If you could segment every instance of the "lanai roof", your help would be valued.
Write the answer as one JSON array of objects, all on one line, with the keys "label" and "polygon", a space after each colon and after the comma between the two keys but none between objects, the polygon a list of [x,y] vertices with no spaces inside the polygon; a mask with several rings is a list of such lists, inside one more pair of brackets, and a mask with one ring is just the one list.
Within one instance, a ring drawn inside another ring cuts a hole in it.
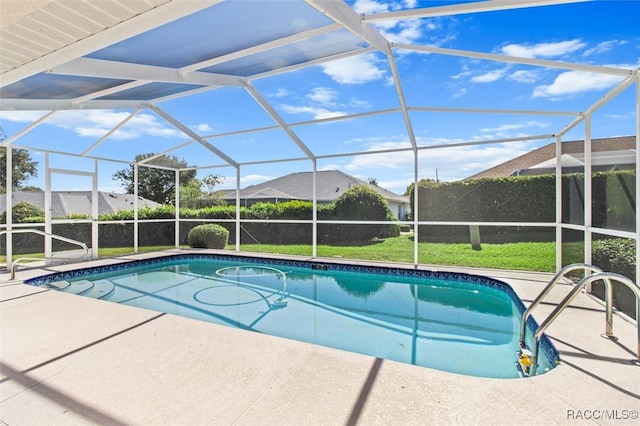
[{"label": "lanai roof", "polygon": [[[496,113],[496,109],[458,108],[409,104],[406,99],[402,72],[396,58],[404,52],[494,61],[501,63],[556,68],[617,76],[621,82],[611,93],[619,93],[634,83],[637,69],[569,63],[460,49],[447,49],[425,44],[419,45],[388,40],[383,29],[383,24],[425,18],[491,12],[510,9],[552,6],[581,0],[493,0],[481,1],[453,0],[446,3],[409,3],[391,12],[358,14],[348,2],[329,0],[284,0],[276,1],[208,0],[188,1],[166,0],[113,0],[96,2],[85,0],[1,0],[2,29],[0,33],[0,111],[43,111],[43,116],[25,129],[3,142],[19,146],[19,138],[62,110],[118,109],[127,112],[119,124],[88,146],[66,146],[61,142],[39,149],[94,158],[131,162],[131,158],[111,158],[113,151],[97,149],[142,111],[153,113],[183,133],[186,141],[155,152],[168,154],[189,146],[197,146],[202,153],[200,167],[234,167],[264,161],[313,160],[348,154],[313,149],[297,130],[300,126],[380,115],[397,115],[407,135],[408,145],[393,152],[431,149],[416,137],[412,115],[427,112],[477,112]],[[287,121],[256,84],[259,80],[367,53],[374,53],[387,64],[397,97],[389,108],[299,122]],[[163,106],[164,102],[214,90],[233,90],[248,96],[268,116],[268,125],[251,125],[233,132],[206,134],[198,132]],[[243,159],[217,144],[218,138],[272,131],[296,149],[284,153],[261,151],[255,158]],[[584,118],[577,111],[552,111],[551,115],[567,117],[571,122],[558,132],[519,138],[523,140],[539,140],[563,134]],[[142,161],[153,165],[153,158]],[[498,143],[500,138],[484,142]]]}]

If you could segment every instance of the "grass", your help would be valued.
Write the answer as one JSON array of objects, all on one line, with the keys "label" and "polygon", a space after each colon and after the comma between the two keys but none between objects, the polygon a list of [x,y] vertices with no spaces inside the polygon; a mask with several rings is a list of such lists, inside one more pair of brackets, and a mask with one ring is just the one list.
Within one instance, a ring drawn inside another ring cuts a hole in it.
[{"label": "grass", "polygon": [[[428,243],[420,243],[418,247],[419,263],[447,266],[463,266],[496,269],[507,269],[531,271],[555,272],[555,242],[527,242],[525,243],[489,244],[482,244],[482,251],[473,251],[470,244]],[[408,235],[399,237],[382,240],[378,242],[352,246],[318,245],[317,254],[321,257],[337,257],[381,261],[413,263],[414,259],[414,243],[412,237]],[[312,254],[310,245],[279,245],[257,244],[241,244],[242,251],[248,251],[277,254],[310,256]]]},{"label": "grass", "polygon": [[[118,248],[100,248],[98,254],[99,257],[111,257],[132,254],[134,249],[131,247],[120,247]],[[174,246],[170,246],[149,246],[139,247],[139,252],[143,253],[171,249],[175,248]],[[37,253],[15,254],[14,252],[13,259],[14,260],[24,257],[44,259],[44,253]],[[0,263],[6,263],[6,256],[0,254]],[[25,260],[24,263],[29,263],[37,260]],[[188,248],[188,246],[182,246],[182,248]]]},{"label": "grass", "polygon": [[[529,271],[555,272],[555,242],[527,242],[526,243],[482,244],[482,251],[473,251],[470,244],[428,243],[420,243],[418,247],[419,263],[447,266],[462,266],[495,269],[505,269]],[[414,243],[410,234],[369,243],[357,245],[318,245],[317,252],[319,257],[337,257],[377,261],[414,263]],[[242,251],[289,255],[312,256],[311,245],[280,245],[258,244],[241,244]],[[108,257],[131,254],[132,247],[100,248],[99,257]],[[149,246],[139,248],[139,252],[149,252],[175,248],[172,246]],[[21,257],[43,257],[42,253],[34,254],[14,255],[14,259]],[[6,262],[6,257],[0,255],[0,262]],[[235,250],[235,245],[229,245],[226,249]]]}]

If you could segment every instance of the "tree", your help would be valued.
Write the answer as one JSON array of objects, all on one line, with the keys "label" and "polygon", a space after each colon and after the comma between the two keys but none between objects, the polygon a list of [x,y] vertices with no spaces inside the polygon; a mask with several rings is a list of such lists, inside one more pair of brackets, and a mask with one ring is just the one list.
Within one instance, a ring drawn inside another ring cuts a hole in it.
[{"label": "tree", "polygon": [[[12,164],[13,168],[12,173],[12,187],[17,190],[21,190],[26,182],[31,178],[37,176],[37,162],[33,161],[28,151],[24,149],[12,149]],[[6,193],[6,183],[7,179],[6,172],[6,159],[7,148],[0,150],[0,192]]]},{"label": "tree", "polygon": [[[153,201],[164,204],[173,204],[175,200],[175,172],[172,170],[161,169],[150,167],[140,166],[138,169],[138,195]],[[134,194],[134,166],[132,163],[129,167],[117,171],[113,176],[114,180],[119,180],[127,193]],[[174,156],[169,156],[163,155],[153,160],[151,164],[167,167],[174,169],[180,169],[188,167],[186,160],[181,160]],[[196,177],[196,170],[185,170],[180,172],[180,186],[186,186]],[[151,153],[137,155],[135,158],[136,163],[155,155]]]},{"label": "tree", "polygon": [[[12,149],[12,164],[13,168],[12,173],[12,188],[20,190],[26,181],[33,177],[37,176],[37,165],[38,163],[32,160],[27,150],[21,149]],[[5,148],[0,150],[0,192],[6,193],[6,183],[7,179],[6,172],[6,158],[7,148]],[[6,139],[6,135],[3,128],[0,125],[0,143]]]},{"label": "tree", "polygon": [[[196,178],[193,179],[186,184],[180,184],[180,206],[190,208],[201,208],[224,204],[223,195],[225,194],[221,191],[216,191],[215,187],[225,181],[223,176],[213,174],[209,174],[200,180]],[[205,189],[201,189],[204,185]]]},{"label": "tree", "polygon": [[200,180],[196,179],[193,179],[186,184],[181,183],[180,188],[180,206],[188,208],[198,208],[198,201],[205,195],[201,189],[202,184]]},{"label": "tree", "polygon": [[20,187],[20,190],[24,192],[43,192],[43,189],[39,187],[30,185],[28,186],[24,186]]},{"label": "tree", "polygon": [[203,178],[201,182],[205,186],[206,190],[206,195],[211,196],[216,193],[215,187],[219,185],[224,182],[224,178],[220,175],[214,174],[209,174]]}]

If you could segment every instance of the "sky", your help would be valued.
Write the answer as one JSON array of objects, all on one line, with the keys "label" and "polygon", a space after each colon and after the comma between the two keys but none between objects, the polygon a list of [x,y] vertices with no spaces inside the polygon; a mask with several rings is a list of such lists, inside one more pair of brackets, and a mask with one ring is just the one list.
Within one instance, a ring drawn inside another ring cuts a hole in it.
[{"label": "sky", "polygon": [[[400,113],[389,113],[311,124],[306,122],[400,107],[392,72],[384,55],[373,52],[252,81],[253,85],[287,123],[294,124],[290,129],[316,155],[330,157],[318,159],[317,170],[337,169],[364,180],[375,179],[380,186],[400,194],[414,181],[413,153],[392,151],[410,146],[406,123]],[[520,57],[629,69],[640,67],[640,0],[602,1],[402,21],[383,21],[375,26],[392,43],[464,50]],[[415,108],[480,108],[523,111],[583,112],[621,81],[620,76],[475,59],[409,50],[393,51],[406,104]],[[164,102],[157,105],[203,137],[232,158],[241,163],[240,187],[260,183],[289,173],[312,170],[312,164],[298,145],[284,131],[271,128],[276,124],[243,88],[222,88]],[[553,142],[554,138],[430,149],[442,145],[556,134],[574,119],[569,116],[530,114],[490,114],[412,111],[410,117],[418,147],[430,147],[419,152],[418,177],[454,182]],[[143,110],[104,142],[90,150],[90,155],[130,161],[139,153],[157,153],[182,144],[186,146],[171,153],[193,166],[213,166],[198,171],[199,178],[213,173],[225,177],[222,188],[235,188],[237,172],[206,150],[150,110]],[[100,110],[59,112],[15,141],[13,145],[85,152],[133,111]],[[594,114],[591,131],[593,138],[636,134],[636,89],[633,85]],[[439,1],[394,0],[359,0],[346,2],[359,13],[366,14],[449,4]],[[0,112],[0,125],[9,138],[44,115],[46,111]],[[117,170],[127,167],[126,163],[98,161],[100,191],[124,192],[120,183],[111,178]],[[52,179],[55,190],[85,190],[91,187],[90,177],[55,173]],[[94,160],[51,154],[50,168],[93,171]],[[40,163],[38,176],[26,184],[44,187],[43,153],[32,151],[32,158]],[[585,126],[580,124],[566,135],[563,140],[584,139]],[[384,154],[341,157],[337,154],[389,150]],[[232,132],[264,128],[269,129],[228,136]],[[298,159],[260,164],[256,161]]]}]

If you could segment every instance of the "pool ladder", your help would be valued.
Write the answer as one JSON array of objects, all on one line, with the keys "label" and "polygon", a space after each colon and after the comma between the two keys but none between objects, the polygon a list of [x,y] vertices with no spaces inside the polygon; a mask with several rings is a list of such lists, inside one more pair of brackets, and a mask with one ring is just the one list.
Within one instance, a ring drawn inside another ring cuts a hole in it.
[{"label": "pool ladder", "polygon": [[[640,286],[628,278],[619,274],[608,272],[604,272],[596,266],[582,263],[575,263],[567,266],[560,270],[525,311],[522,316],[519,342],[521,349],[519,356],[519,360],[524,372],[530,376],[535,375],[538,365],[538,357],[540,340],[544,332],[551,324],[565,309],[585,286],[599,280],[603,281],[605,285],[605,305],[606,309],[605,334],[608,338],[613,338],[613,309],[612,305],[613,295],[612,280],[621,283],[628,287],[636,295],[636,325],[638,338],[637,347],[637,361],[640,362]],[[534,334],[534,342],[531,352],[526,348],[525,337],[527,328],[526,323],[532,312],[541,302],[556,284],[570,272],[575,270],[582,270],[593,273],[580,280],[540,325]]]},{"label": "pool ladder", "polygon": [[27,229],[16,229],[0,231],[0,235],[20,233],[31,233],[50,237],[54,239],[76,245],[82,248],[83,252],[81,256],[72,258],[64,257],[44,257],[40,258],[30,257],[21,257],[7,265],[10,271],[10,280],[14,280],[17,266],[23,261],[61,260],[76,261],[82,260],[88,256],[89,250],[86,244],[82,242],[58,235],[34,229],[29,228]]}]

